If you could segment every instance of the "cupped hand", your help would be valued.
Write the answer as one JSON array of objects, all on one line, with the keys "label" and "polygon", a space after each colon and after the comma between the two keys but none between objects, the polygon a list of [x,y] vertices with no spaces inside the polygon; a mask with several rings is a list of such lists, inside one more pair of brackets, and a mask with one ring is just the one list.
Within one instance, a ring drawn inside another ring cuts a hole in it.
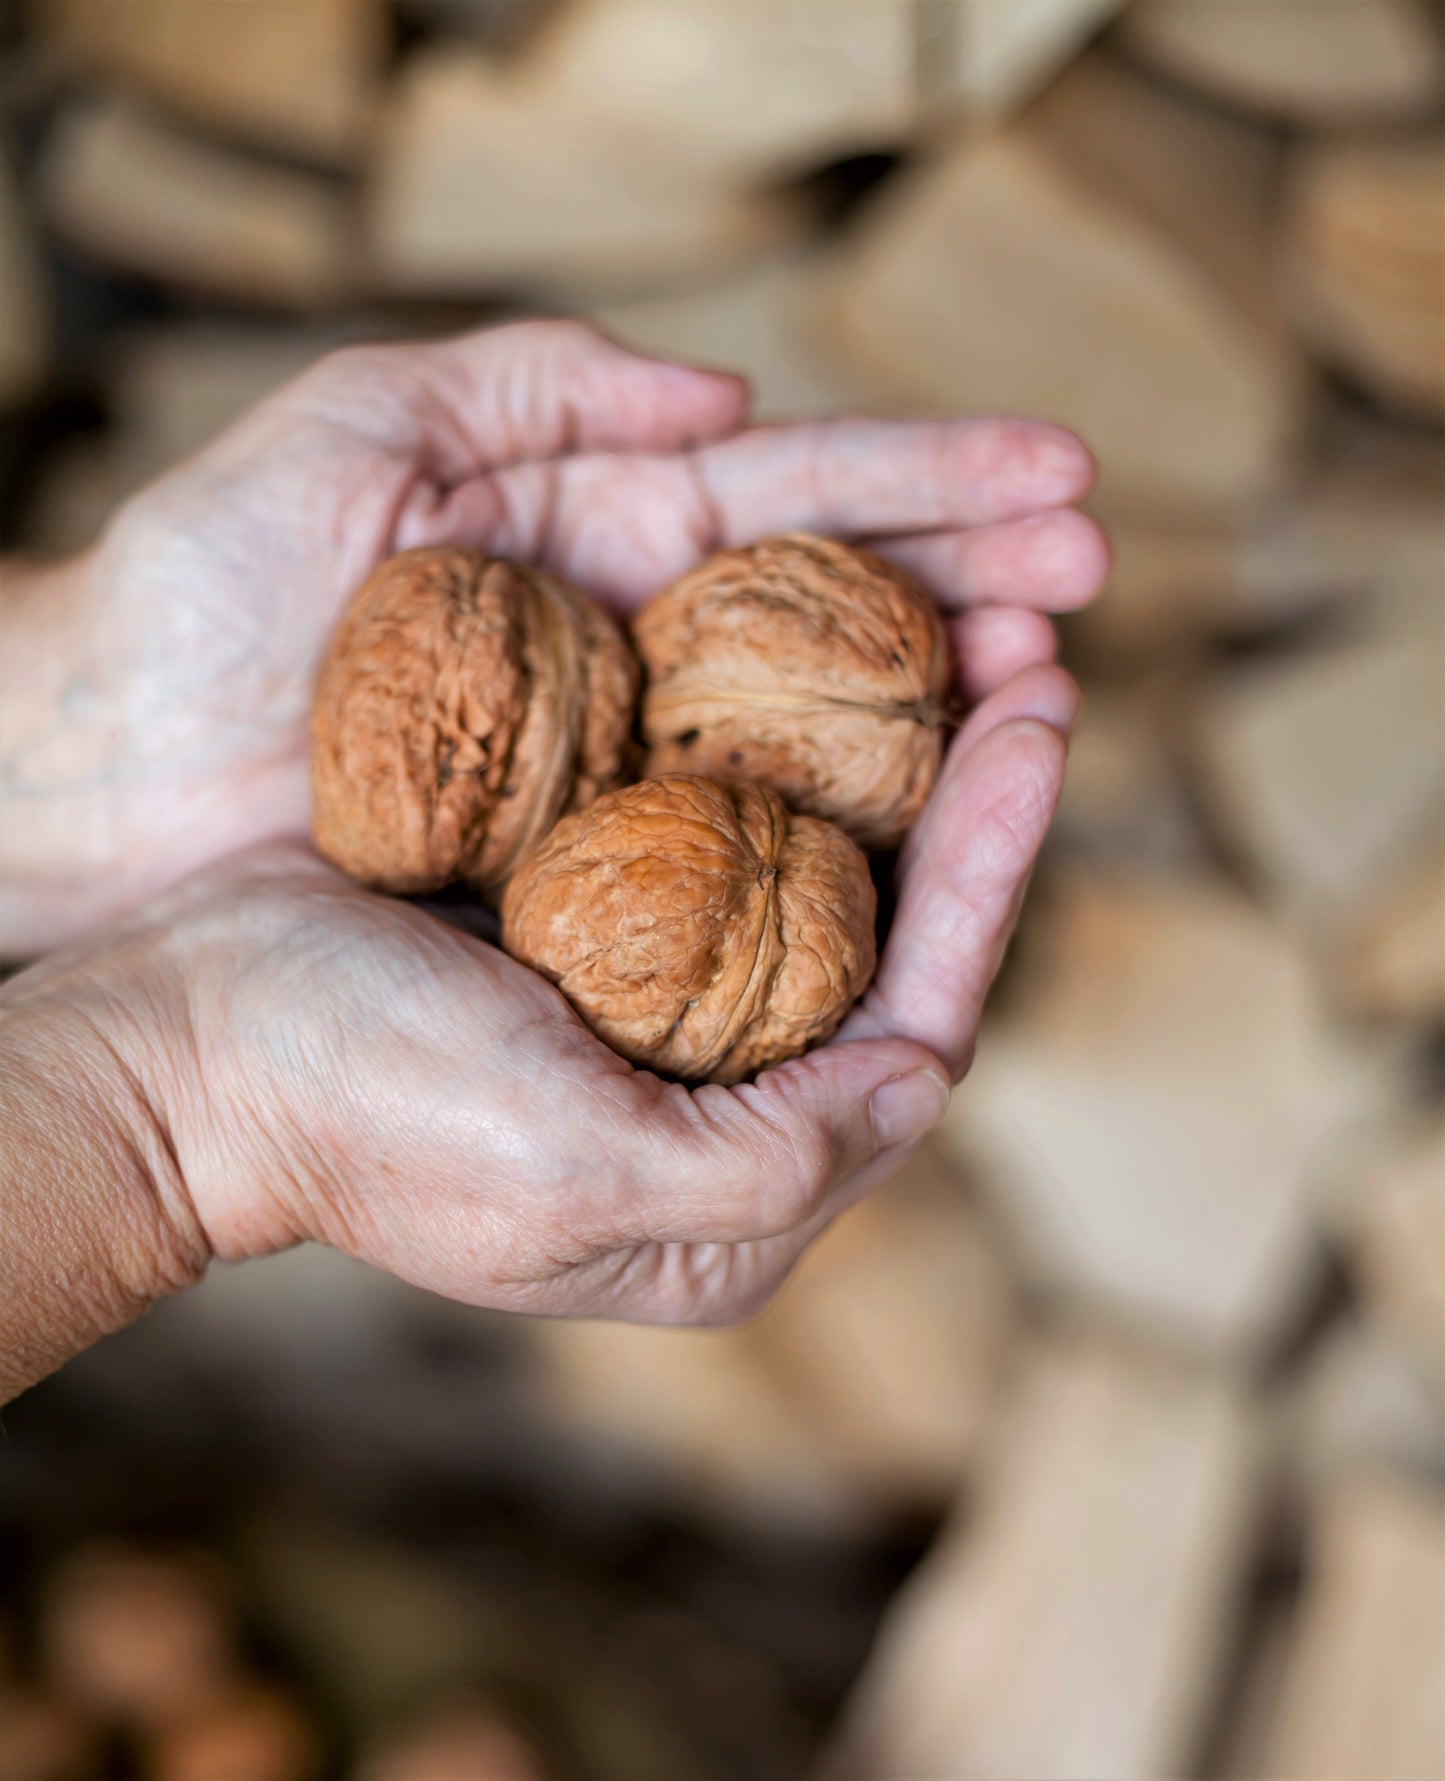
[{"label": "cupped hand", "polygon": [[[747,389],[736,377],[637,357],[575,322],[529,322],[424,345],[352,347],[323,359],[196,457],[126,505],[81,567],[82,610],[70,621],[82,657],[35,735],[21,737],[5,762],[12,838],[33,833],[47,872],[43,892],[19,902],[28,939],[50,944],[111,918],[207,862],[246,845],[307,832],[308,712],[316,670],[341,606],[378,562],[410,545],[456,541],[546,565],[625,612],[714,549],[796,527],[864,541],[918,573],[953,616],[961,690],[977,700],[1024,673],[1010,708],[1052,722],[1073,696],[1051,662],[1054,636],[1044,613],[1082,605],[1102,583],[1107,553],[1096,526],[1068,506],[1088,490],[1091,460],[1071,434],[1040,422],[981,420],[915,423],[844,420],[744,429]],[[1049,803],[1036,742],[994,740],[994,801]],[[948,869],[948,789],[913,850],[926,884]]]},{"label": "cupped hand", "polygon": [[[214,1256],[236,1260],[316,1239],[463,1302],[518,1311],[714,1324],[750,1314],[769,1297],[813,1235],[893,1170],[947,1106],[950,1073],[927,1044],[885,1030],[889,987],[907,950],[889,945],[875,1011],[857,1015],[855,1032],[737,1088],[686,1088],[632,1068],[587,1031],[555,988],[499,951],[412,906],[361,890],[304,848],[277,843],[211,866],[105,935],[54,954],[6,987],[6,1012],[42,1025],[50,1016],[96,1035],[145,1113],[132,1150],[165,1159],[154,1185],[172,1243],[158,1270],[172,1286]],[[1004,842],[985,820],[950,858],[964,888],[980,891],[970,936],[950,958],[956,1019],[970,1027],[1013,911],[994,894]],[[963,748],[953,768],[963,799],[992,746],[985,735]]]},{"label": "cupped hand", "polygon": [[[537,323],[426,346],[353,349],[329,358],[124,510],[83,567],[85,657],[40,748],[6,763],[52,862],[69,846],[86,891],[45,900],[52,939],[114,916],[197,866],[203,870],[109,936],[56,956],[7,987],[8,998],[40,996],[99,1030],[155,1122],[146,1146],[175,1167],[160,1185],[182,1272],[208,1253],[238,1258],[315,1237],[468,1303],[688,1322],[733,1318],[759,1305],[822,1225],[888,1174],[938,1117],[971,1056],[984,1001],[1057,799],[1077,690],[1055,665],[1047,612],[1083,604],[1102,581],[1107,553],[1095,526],[1069,508],[1090,482],[1088,454],[1061,429],[1028,422],[891,423],[854,420],[743,430],[746,389],[733,377],[640,359],[572,324]],[[412,545],[453,540],[545,564],[625,611],[711,550],[793,527],[863,540],[918,573],[952,616],[960,688],[974,705],[901,858],[897,910],[874,983],[835,1041],[742,1087],[688,1090],[630,1068],[586,1032],[554,989],[483,943],[347,883],[301,847],[274,844],[307,829],[307,720],[314,674],[341,605],[379,560]]]}]

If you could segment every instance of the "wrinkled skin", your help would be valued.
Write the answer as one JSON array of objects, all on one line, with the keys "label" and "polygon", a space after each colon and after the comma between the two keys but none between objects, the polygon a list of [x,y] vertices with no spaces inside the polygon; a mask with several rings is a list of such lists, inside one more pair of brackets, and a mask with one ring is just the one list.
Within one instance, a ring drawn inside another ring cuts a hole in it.
[{"label": "wrinkled skin", "polygon": [[777,792],[791,808],[837,824],[866,849],[897,847],[924,805],[942,762],[953,669],[944,626],[928,593],[903,572],[868,552],[830,540],[795,533],[715,556],[662,592],[641,611],[633,631],[649,677],[642,715],[649,773],[686,772],[760,782]]},{"label": "wrinkled skin", "polygon": [[[27,1032],[60,1035],[66,1057],[98,1035],[86,1078],[108,1083],[119,1059],[166,1143],[153,1189],[177,1248],[159,1277],[313,1237],[469,1303],[693,1322],[738,1317],[762,1303],[813,1233],[896,1167],[969,1063],[982,1007],[1058,795],[1077,692],[1056,666],[1046,611],[1080,605],[1098,590],[1107,561],[1097,528],[1066,506],[1086,493],[1092,466],[1072,436],[1037,422],[838,422],[747,430],[739,380],[635,358],[573,324],[527,324],[427,346],[357,349],[330,357],[132,504],[43,600],[18,600],[0,663],[6,730],[0,762],[0,945],[13,952],[92,935],[0,989],[3,1010]],[[409,546],[453,540],[543,565],[626,612],[712,550],[792,528],[860,538],[920,576],[948,614],[958,678],[974,708],[902,853],[896,917],[875,980],[834,1041],[739,1088],[686,1091],[628,1066],[585,1030],[555,989],[499,952],[347,883],[300,846],[273,845],[307,833],[307,717],[315,671],[344,600],[383,558]],[[204,873],[109,937],[94,930],[199,867]]]},{"label": "wrinkled skin", "polygon": [[669,773],[611,793],[559,825],[510,882],[502,905],[506,951],[556,983],[590,1028],[630,1062],[690,1080],[733,1084],[832,1035],[871,977],[875,962],[876,895],[865,856],[838,827],[790,812],[774,793],[754,783],[724,784],[695,775]]}]

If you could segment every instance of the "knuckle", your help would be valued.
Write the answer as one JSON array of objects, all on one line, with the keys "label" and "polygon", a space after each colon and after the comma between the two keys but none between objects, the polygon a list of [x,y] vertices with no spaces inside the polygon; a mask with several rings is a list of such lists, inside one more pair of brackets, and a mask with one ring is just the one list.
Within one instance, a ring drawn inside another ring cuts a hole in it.
[{"label": "knuckle", "polygon": [[303,375],[302,381],[312,387],[328,390],[370,377],[385,368],[395,349],[371,343],[361,343],[331,349],[320,357]]},{"label": "knuckle", "polygon": [[780,1276],[761,1250],[744,1243],[704,1242],[663,1246],[653,1259],[645,1292],[631,1297],[629,1314],[663,1325],[704,1329],[736,1327],[754,1317],[772,1297]]},{"label": "knuckle", "polygon": [[780,1282],[776,1277],[753,1272],[735,1264],[714,1295],[697,1300],[689,1320],[694,1328],[725,1329],[737,1328],[754,1320],[770,1303]]},{"label": "knuckle", "polygon": [[497,332],[504,335],[519,348],[541,350],[565,355],[595,350],[610,344],[604,334],[589,322],[573,317],[535,318],[508,324]]},{"label": "knuckle", "polygon": [[819,1209],[831,1186],[838,1160],[837,1146],[830,1132],[817,1124],[792,1132],[787,1138],[775,1177],[780,1181],[791,1224],[802,1223]]}]

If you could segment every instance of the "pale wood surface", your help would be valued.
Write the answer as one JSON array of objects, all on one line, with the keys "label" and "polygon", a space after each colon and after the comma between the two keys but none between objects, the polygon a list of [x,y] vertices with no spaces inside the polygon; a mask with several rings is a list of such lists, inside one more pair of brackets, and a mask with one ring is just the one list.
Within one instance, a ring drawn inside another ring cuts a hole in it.
[{"label": "pale wood surface", "polygon": [[1237,1360],[1269,1344],[1298,1312],[1316,1278],[1318,1161],[1334,1135],[1389,1096],[1395,1078],[1387,1057],[1341,1036],[1328,1024],[1306,953],[1238,893],[1201,875],[1163,877],[1069,863],[1039,900],[1031,943],[1018,960],[1008,1001],[992,1013],[972,1072],[943,1129],[944,1140],[973,1165],[1025,1272],[1048,1291],[1129,1320],[1152,1339]]},{"label": "pale wood surface", "polygon": [[915,121],[914,7],[909,0],[713,0],[592,0],[592,4],[562,9],[529,52],[522,79],[546,99],[550,109],[693,176],[729,186],[788,176],[838,156],[896,146]]},{"label": "pale wood surface", "polygon": [[242,301],[308,309],[337,298],[346,286],[350,251],[345,201],[329,182],[317,176],[263,164],[186,136],[159,117],[117,101],[87,101],[76,105],[59,120],[46,146],[40,177],[42,200],[58,228],[91,254],[137,272]]},{"label": "pale wood surface", "polygon": [[1438,419],[1445,411],[1445,226],[1445,138],[1438,130],[1407,140],[1319,142],[1302,147],[1293,175],[1285,217],[1284,289],[1297,328],[1319,351],[1385,399]]},{"label": "pale wood surface", "polygon": [[718,1510],[731,1503],[750,1514],[848,1521],[884,1510],[943,1506],[982,1449],[1015,1325],[1011,1295],[1000,1257],[953,1174],[924,1152],[889,1187],[825,1233],[765,1315],[744,1329],[701,1332],[560,1321],[529,1325],[542,1401],[564,1426],[601,1440],[621,1463],[653,1462],[679,1487]]},{"label": "pale wood surface", "polygon": [[1336,941],[1333,960],[1336,989],[1349,1007],[1365,1014],[1422,1023],[1445,1020],[1445,849],[1435,849],[1404,877],[1391,879],[1371,894],[1355,921]]},{"label": "pale wood surface", "polygon": [[1074,1340],[1038,1355],[1019,1384],[975,1512],[963,1515],[898,1596],[848,1709],[832,1774],[868,1781],[897,1776],[989,1781],[1001,1776],[1152,1781],[1183,1772],[1211,1694],[1250,1545],[1257,1486],[1250,1415],[1220,1380],[1173,1374],[1156,1362]]},{"label": "pale wood surface", "polygon": [[1420,1364],[1438,1385],[1445,1385],[1445,1116],[1401,1126],[1353,1170],[1335,1204],[1336,1220],[1349,1241],[1351,1254],[1376,1315],[1412,1350]]},{"label": "pale wood surface", "polygon": [[1120,24],[1121,41],[1149,64],[1214,96],[1304,124],[1332,125],[1415,115],[1429,108],[1440,96],[1445,79],[1440,40],[1419,0],[1135,0]]},{"label": "pale wood surface", "polygon": [[763,421],[810,418],[856,408],[860,394],[843,367],[834,366],[817,349],[806,319],[818,276],[817,254],[806,250],[768,259],[700,289],[601,306],[592,313],[599,325],[639,351],[745,372],[752,386],[754,418]]},{"label": "pale wood surface", "polygon": [[1362,1479],[1341,1487],[1324,1508],[1313,1549],[1313,1564],[1265,1773],[1279,1781],[1433,1781],[1445,1770],[1445,1504],[1438,1495],[1387,1479]]},{"label": "pale wood surface", "polygon": [[45,0],[38,13],[49,41],[82,64],[122,77],[210,126],[220,126],[271,147],[332,160],[349,160],[361,151],[379,87],[387,24],[380,0]]},{"label": "pale wood surface", "polygon": [[1437,829],[1445,796],[1445,714],[1442,710],[1438,615],[1426,611],[1418,624],[1384,625],[1378,633],[1249,665],[1204,687],[1194,728],[1199,764],[1211,809],[1233,843],[1248,851],[1283,907],[1310,921],[1339,922],[1366,905],[1376,886],[1407,870]]},{"label": "pale wood surface", "polygon": [[[1282,473],[1299,418],[1300,361],[1265,307],[1260,176],[1268,174],[1269,146],[1238,125],[1185,111],[1114,70],[1082,65],[1004,132],[981,142],[966,134],[886,192],[859,221],[820,309],[820,327],[880,400],[924,410],[1036,411],[1082,429],[1099,455],[1105,503],[1175,513],[1216,510],[1259,497]],[[1142,138],[1123,122],[1138,113]]]},{"label": "pale wood surface", "polygon": [[366,206],[367,254],[371,275],[383,289],[460,295],[539,288],[577,295],[620,294],[659,285],[701,281],[745,262],[792,233],[793,211],[778,201],[702,190],[665,157],[643,155],[586,126],[567,110],[501,78],[483,56],[461,47],[443,45],[413,55],[394,86]]},{"label": "pale wood surface", "polygon": [[941,7],[926,2],[919,10],[927,32],[921,45],[922,73],[928,91],[940,97],[961,100],[972,115],[998,117],[1018,107],[1046,85],[1120,8],[1122,0],[1011,0],[1002,6],[995,0],[944,0]]}]

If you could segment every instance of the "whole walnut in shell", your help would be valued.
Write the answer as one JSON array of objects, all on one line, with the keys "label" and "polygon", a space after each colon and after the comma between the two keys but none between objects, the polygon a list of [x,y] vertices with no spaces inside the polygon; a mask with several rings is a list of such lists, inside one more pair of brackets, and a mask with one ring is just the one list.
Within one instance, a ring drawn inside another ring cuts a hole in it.
[{"label": "whole walnut in shell", "polygon": [[314,837],[321,851],[351,876],[387,891],[414,895],[463,878],[486,890],[499,885],[566,811],[580,809],[625,776],[638,683],[637,664],[615,621],[578,591],[541,572],[457,546],[410,550],[385,562],[359,590],[342,619],[319,677],[313,712]]},{"label": "whole walnut in shell", "polygon": [[506,950],[557,984],[592,1030],[632,1062],[689,1079],[733,1083],[830,1035],[873,975],[875,895],[866,862],[856,845],[832,824],[790,813],[776,794],[760,786],[672,774],[613,792],[560,824],[511,879],[501,907]]},{"label": "whole walnut in shell", "polygon": [[766,784],[797,810],[835,821],[866,848],[896,846],[920,811],[938,772],[943,753],[951,673],[947,637],[933,602],[915,582],[870,553],[816,537],[794,533],[715,555],[660,593],[638,616],[634,634],[649,678],[642,707],[650,773],[691,771]]}]

